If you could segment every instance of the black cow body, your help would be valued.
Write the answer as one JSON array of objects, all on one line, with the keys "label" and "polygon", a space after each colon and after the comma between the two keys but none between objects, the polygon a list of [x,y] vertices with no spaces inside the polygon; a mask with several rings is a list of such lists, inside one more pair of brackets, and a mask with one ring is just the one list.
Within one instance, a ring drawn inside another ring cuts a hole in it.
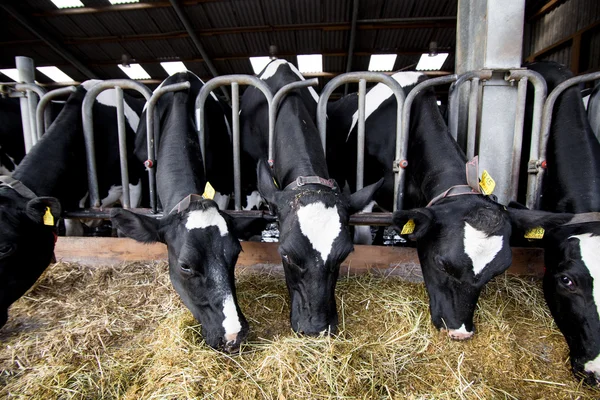
[{"label": "black cow body", "polygon": [[[160,118],[160,133],[157,162],[157,192],[165,214],[161,220],[136,214],[123,210],[113,210],[112,221],[124,234],[142,242],[162,242],[167,244],[171,282],[185,304],[200,323],[205,340],[210,346],[231,351],[238,349],[248,333],[248,324],[237,304],[234,282],[234,268],[241,246],[236,236],[234,222],[225,214],[221,212],[214,201],[201,198],[207,180],[204,172],[196,128],[193,120],[196,97],[203,84],[196,76],[189,72],[176,74],[168,78],[162,85],[188,81],[192,84],[189,90],[164,95],[157,105]],[[206,116],[207,154],[213,154],[212,158],[207,159],[207,169],[216,173],[211,160],[230,157],[232,151],[222,107],[215,98],[209,96],[206,105]],[[146,158],[145,140],[141,140],[136,152],[142,161]],[[224,185],[220,179],[213,179],[212,183],[216,189],[222,189]],[[141,138],[146,138],[146,127],[142,124],[138,133]],[[224,147],[218,148],[217,143],[227,143]],[[232,178],[230,174],[227,178],[231,183]]]},{"label": "black cow body", "polygon": [[[415,223],[414,231],[407,236],[417,242],[418,255],[429,296],[432,321],[437,328],[447,330],[451,338],[460,340],[470,338],[474,333],[473,314],[482,288],[490,279],[506,270],[512,261],[509,240],[511,232],[511,218],[521,221],[526,214],[522,212],[508,212],[500,205],[470,187],[467,181],[465,156],[451,136],[437,105],[433,91],[427,89],[416,97],[411,111],[410,130],[403,211],[394,214],[394,224],[400,231],[410,219]],[[385,208],[391,209],[393,204],[393,178],[392,163],[395,157],[396,100],[389,89],[380,84],[369,90],[366,100],[365,184],[372,183],[383,174],[385,181],[375,199]],[[347,150],[343,153],[350,155],[340,173],[347,170],[349,175],[337,178],[346,180],[353,186],[356,167],[350,163],[355,160],[356,134],[356,95],[351,95],[350,99],[342,99],[339,107],[333,103],[328,110],[329,123],[332,140],[327,141],[339,147],[345,140]],[[418,83],[425,79],[424,75],[412,72],[393,75],[407,93]],[[452,187],[457,187],[446,196],[438,197]],[[547,224],[556,222],[549,218]],[[343,106],[351,107],[344,111]]]},{"label": "black cow body", "polygon": [[[570,350],[570,358],[574,373],[583,375],[588,383],[600,383],[600,219],[597,214],[586,214],[600,212],[600,144],[594,134],[588,121],[578,87],[574,86],[564,92],[557,100],[554,111],[547,151],[547,170],[544,177],[541,206],[544,210],[568,213],[579,213],[569,223],[546,232],[542,242],[545,249],[545,259],[544,292],[547,303],[558,326],[564,335]],[[572,77],[572,73],[562,65],[546,62],[539,62],[527,66],[543,75],[547,82],[549,92],[566,79]]]},{"label": "black cow body", "polygon": [[[0,215],[2,233],[0,247],[0,304],[0,326],[6,322],[8,307],[29,289],[45,269],[52,258],[56,234],[55,224],[60,216],[61,209],[75,209],[88,190],[86,160],[81,118],[81,105],[86,91],[83,84],[75,93],[70,96],[62,111],[39,142],[33,147],[14,172],[12,177],[19,181],[14,186],[17,190],[5,185],[0,186]],[[103,154],[98,174],[100,196],[108,196],[109,188],[120,181],[117,141],[116,109],[96,102],[93,110],[95,117],[94,121],[96,149]],[[136,164],[139,178],[144,171],[131,157],[130,163],[130,175],[134,180]],[[46,206],[53,219],[44,225],[43,217],[46,213]],[[128,129],[128,135],[132,149],[135,131]],[[23,186],[29,189],[18,189]]]},{"label": "black cow body", "polygon": [[[330,181],[321,143],[315,123],[318,98],[314,90],[303,89],[292,92],[282,102],[276,119],[274,151],[274,164],[271,171],[266,163],[268,144],[267,105],[263,96],[257,89],[249,88],[242,97],[241,128],[243,159],[247,169],[258,162],[258,189],[261,195],[277,213],[279,219],[280,243],[279,249],[282,259],[291,302],[291,325],[294,330],[307,334],[317,334],[323,331],[336,331],[338,320],[334,292],[341,263],[353,249],[348,227],[349,214],[361,209],[369,201],[378,185],[365,188],[349,198],[341,193],[337,185]],[[284,60],[273,60],[259,75],[274,93],[286,84],[304,79],[295,67]],[[245,173],[245,179],[252,181],[252,177]],[[305,180],[298,181],[298,177],[310,177]],[[253,183],[244,185],[252,187]]]}]

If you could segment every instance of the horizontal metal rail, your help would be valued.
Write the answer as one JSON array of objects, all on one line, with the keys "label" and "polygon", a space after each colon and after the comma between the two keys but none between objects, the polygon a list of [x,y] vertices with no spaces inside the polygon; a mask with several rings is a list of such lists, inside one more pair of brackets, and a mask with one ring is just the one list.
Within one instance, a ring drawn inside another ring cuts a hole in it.
[{"label": "horizontal metal rail", "polygon": [[49,127],[51,123],[51,110],[47,108],[48,104],[57,97],[68,96],[76,91],[78,89],[74,86],[70,86],[63,88],[55,89],[48,92],[41,97],[38,103],[36,112],[37,138],[38,142]]}]

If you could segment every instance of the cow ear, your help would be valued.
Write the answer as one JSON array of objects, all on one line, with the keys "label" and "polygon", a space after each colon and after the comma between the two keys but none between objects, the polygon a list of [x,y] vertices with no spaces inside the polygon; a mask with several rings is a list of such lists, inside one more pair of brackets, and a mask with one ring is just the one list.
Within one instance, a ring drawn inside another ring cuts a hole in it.
[{"label": "cow ear", "polygon": [[543,211],[524,209],[519,209],[508,207],[507,211],[510,217],[513,230],[526,231],[533,228],[540,227],[547,229],[551,229],[566,223],[570,221],[574,216],[574,214],[564,213],[555,213]]},{"label": "cow ear", "polygon": [[382,186],[384,179],[382,178],[377,182],[367,186],[359,190],[350,196],[350,214],[355,213],[360,211],[371,202],[374,195],[377,190]]},{"label": "cow ear", "polygon": [[424,208],[415,209],[406,211],[398,211],[393,214],[393,228],[401,234],[407,234],[410,240],[418,240],[423,238],[432,225],[434,218],[434,214],[428,209]]},{"label": "cow ear", "polygon": [[[28,202],[26,208],[26,213],[30,219],[31,219],[36,223],[45,223],[43,224],[54,226],[58,220],[61,214],[61,206],[59,200],[53,197],[36,197]],[[52,217],[51,219],[47,214],[48,210]]]},{"label": "cow ear", "polygon": [[277,205],[277,196],[280,191],[276,185],[273,177],[271,173],[271,169],[264,160],[259,160],[257,167],[257,180],[258,190],[260,194],[270,205]]},{"label": "cow ear", "polygon": [[151,217],[134,213],[120,208],[114,208],[110,210],[111,221],[113,226],[126,236],[145,243],[151,243],[159,241],[164,243],[164,240],[160,232],[160,222],[158,219]]}]

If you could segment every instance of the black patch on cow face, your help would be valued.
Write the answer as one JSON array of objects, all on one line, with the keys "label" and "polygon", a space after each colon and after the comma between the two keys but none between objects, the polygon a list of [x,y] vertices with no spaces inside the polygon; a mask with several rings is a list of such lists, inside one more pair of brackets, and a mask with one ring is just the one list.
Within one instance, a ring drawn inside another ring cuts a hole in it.
[{"label": "black patch on cow face", "polygon": [[586,372],[584,367],[586,363],[597,358],[600,354],[600,318],[598,314],[598,306],[595,302],[593,291],[594,280],[590,273],[591,266],[586,266],[582,256],[580,239],[572,236],[587,235],[595,237],[600,235],[600,222],[563,226],[546,233],[544,240],[546,270],[543,281],[544,295],[551,312],[569,347],[571,364],[575,374],[584,378],[587,383],[596,384],[600,382],[599,378],[592,373]]},{"label": "black patch on cow face", "polygon": [[[232,224],[228,216],[218,211],[216,204],[208,199],[191,203],[189,208],[179,213],[173,213],[160,220],[156,220],[121,210],[113,212],[112,221],[128,236],[136,238],[154,238],[168,244],[169,273],[172,284],[186,306],[202,325],[202,332],[206,342],[213,348],[223,348],[228,351],[236,350],[248,334],[248,324],[237,303],[234,281],[234,269],[241,247],[236,237],[230,233],[223,234],[222,228],[230,232]],[[235,310],[233,319],[237,321],[241,327],[234,340],[227,340],[228,333],[224,327],[232,317],[225,314],[225,302],[229,299],[229,311]],[[215,223],[226,224],[220,226],[210,223],[202,227],[198,224],[190,223],[191,219],[199,218],[199,213],[206,213],[215,218]]]},{"label": "black patch on cow face", "polygon": [[60,212],[60,206],[55,198],[37,198],[29,201],[18,195],[12,189],[4,188],[0,190],[0,228],[1,232],[0,237],[0,328],[6,321],[8,307],[26,292],[36,281],[47,267],[53,258],[54,244],[54,226],[48,226],[43,224],[41,209],[51,205],[55,207],[53,213],[57,219]]},{"label": "black patch on cow face", "polygon": [[[454,330],[463,327],[469,332],[474,331],[473,316],[477,301],[483,286],[495,276],[503,272],[510,266],[512,258],[508,241],[512,229],[508,216],[500,205],[482,196],[469,195],[443,199],[433,207],[396,213],[394,217],[395,227],[400,230],[405,222],[412,218],[415,222],[415,230],[411,237],[417,240],[417,250],[426,286],[429,295],[432,321],[437,328]],[[466,247],[473,245],[476,251],[478,243],[465,243],[465,229],[469,229],[481,236],[481,244],[486,243],[486,238],[497,237],[491,244],[494,246],[489,257],[485,257],[485,249],[481,249],[484,257],[480,258]],[[486,264],[481,266],[481,259]],[[480,264],[475,263],[476,259]]]}]

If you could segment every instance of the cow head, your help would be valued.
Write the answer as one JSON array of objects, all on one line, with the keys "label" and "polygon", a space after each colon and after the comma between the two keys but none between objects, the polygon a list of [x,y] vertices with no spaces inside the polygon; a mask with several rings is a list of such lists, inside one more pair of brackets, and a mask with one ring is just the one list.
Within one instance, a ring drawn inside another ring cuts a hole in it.
[{"label": "cow head", "polygon": [[123,210],[116,209],[111,211],[111,219],[118,229],[126,235],[142,242],[164,242],[168,247],[169,273],[172,284],[184,303],[202,325],[202,333],[207,344],[214,348],[223,349],[229,352],[237,350],[248,334],[248,324],[237,303],[234,281],[234,267],[241,249],[240,243],[234,233],[233,221],[225,214],[220,212],[216,204],[210,200],[192,201],[187,209],[177,212],[173,212],[159,220]]},{"label": "cow head", "polygon": [[310,335],[317,335],[322,332],[336,332],[338,320],[335,298],[335,288],[341,264],[353,249],[352,239],[348,226],[349,215],[361,209],[370,202],[374,192],[381,186],[382,182],[366,187],[347,198],[337,189],[319,185],[306,185],[301,188],[281,190],[276,186],[268,166],[263,162],[258,163],[258,189],[262,196],[276,212],[279,220],[279,252],[281,256],[291,303],[291,324],[294,331]]},{"label": "cow head", "polygon": [[[47,267],[53,258],[56,231],[54,222],[58,221],[61,211],[60,201],[52,197],[38,197],[28,200],[18,194],[10,188],[1,188],[0,193],[0,218],[1,223],[0,248],[0,328],[6,323],[8,307],[26,292],[36,281]],[[44,223],[44,216],[49,208],[53,221]]]},{"label": "cow head", "polygon": [[543,285],[545,298],[557,325],[563,334],[569,347],[571,364],[576,376],[585,378],[586,383],[600,385],[600,225],[600,221],[580,224],[562,226],[548,232],[543,239],[545,251],[545,271]]}]

